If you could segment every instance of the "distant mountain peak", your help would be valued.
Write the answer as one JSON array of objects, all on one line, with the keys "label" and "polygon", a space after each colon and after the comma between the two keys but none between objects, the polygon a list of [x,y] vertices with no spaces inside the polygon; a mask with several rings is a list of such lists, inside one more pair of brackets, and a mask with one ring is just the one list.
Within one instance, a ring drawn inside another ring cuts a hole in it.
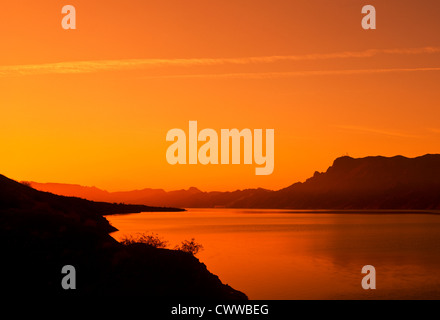
[{"label": "distant mountain peak", "polygon": [[187,191],[191,193],[200,193],[203,192],[199,189],[195,187],[189,187]]}]

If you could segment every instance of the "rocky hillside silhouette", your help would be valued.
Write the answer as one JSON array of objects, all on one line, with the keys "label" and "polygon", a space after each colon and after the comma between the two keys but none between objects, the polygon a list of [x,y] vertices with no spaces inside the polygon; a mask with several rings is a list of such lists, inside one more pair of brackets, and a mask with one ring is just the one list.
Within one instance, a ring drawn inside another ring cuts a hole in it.
[{"label": "rocky hillside silhouette", "polygon": [[370,157],[354,159],[348,156],[337,158],[327,171],[322,173],[318,172],[304,182],[298,182],[286,188],[276,191],[261,189],[249,189],[230,192],[203,192],[195,188],[168,192],[158,189],[148,189],[133,191],[111,193],[95,188],[67,185],[31,183],[35,188],[68,195],[74,195],[93,200],[124,202],[164,206],[190,207],[269,208],[318,209],[440,209],[440,154],[433,155],[430,154],[415,158],[407,158],[402,156],[390,157]]},{"label": "rocky hillside silhouette", "polygon": [[[225,285],[191,254],[180,251],[156,248],[140,243],[125,245],[114,240],[108,233],[115,230],[102,215],[107,214],[146,211],[171,211],[180,209],[147,207],[140,205],[128,205],[94,202],[81,199],[60,196],[38,191],[0,175],[0,250],[2,254],[2,262],[0,266],[0,280],[2,289],[10,296],[45,295],[61,294],[66,295],[142,296],[152,299],[174,298],[199,299],[247,299],[244,294]],[[60,272],[65,265],[73,265],[77,273],[77,290],[64,290],[60,284],[64,275]]]},{"label": "rocky hillside silhouette", "polygon": [[349,157],[343,157],[336,159],[331,167],[324,173],[316,172],[313,177],[302,183],[297,183],[273,193],[267,198],[253,202],[255,206],[269,206],[268,201],[276,202],[281,207],[308,209],[418,209],[440,209],[440,155],[426,155],[415,158],[407,158],[402,156],[390,157],[369,157],[357,159]]}]

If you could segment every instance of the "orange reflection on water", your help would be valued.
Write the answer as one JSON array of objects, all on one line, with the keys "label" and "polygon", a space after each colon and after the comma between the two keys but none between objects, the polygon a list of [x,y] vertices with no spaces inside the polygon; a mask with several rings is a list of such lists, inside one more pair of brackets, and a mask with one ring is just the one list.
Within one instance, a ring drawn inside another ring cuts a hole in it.
[{"label": "orange reflection on water", "polygon": [[[108,216],[109,221],[121,231],[111,234],[118,240],[124,236],[139,233],[156,233],[169,243],[170,249],[185,239],[194,238],[205,247],[197,256],[201,262],[205,263],[210,271],[219,276],[222,281],[247,294],[252,299],[440,299],[440,216],[424,214],[366,214],[296,213],[278,210],[191,209],[183,213],[145,213],[129,215]],[[375,266],[377,273],[377,289],[366,291],[361,288],[362,267],[368,264]]]}]

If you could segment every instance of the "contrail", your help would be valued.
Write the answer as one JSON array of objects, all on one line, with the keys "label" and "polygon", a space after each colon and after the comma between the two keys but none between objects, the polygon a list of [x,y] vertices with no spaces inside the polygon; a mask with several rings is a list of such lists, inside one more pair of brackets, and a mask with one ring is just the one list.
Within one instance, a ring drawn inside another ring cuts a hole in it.
[{"label": "contrail", "polygon": [[61,62],[40,64],[22,65],[14,65],[0,66],[0,77],[26,75],[59,74],[73,74],[94,73],[104,71],[117,71],[167,67],[215,66],[216,65],[236,65],[267,64],[285,61],[324,60],[335,59],[358,58],[369,58],[380,55],[408,55],[431,54],[440,53],[440,47],[424,47],[420,48],[396,49],[372,49],[361,51],[348,51],[333,53],[325,53],[298,55],[252,57],[232,58],[201,58],[179,59],[132,59],[110,60],[82,61]]}]

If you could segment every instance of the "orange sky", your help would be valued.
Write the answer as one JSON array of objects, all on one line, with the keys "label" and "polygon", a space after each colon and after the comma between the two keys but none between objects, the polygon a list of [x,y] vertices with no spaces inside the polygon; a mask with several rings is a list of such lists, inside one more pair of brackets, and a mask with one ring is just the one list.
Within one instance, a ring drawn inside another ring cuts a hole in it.
[{"label": "orange sky", "polygon": [[[196,186],[204,190],[227,190],[250,187],[281,188],[311,176],[315,170],[324,171],[337,156],[397,155],[414,156],[439,152],[440,116],[438,83],[440,79],[440,4],[437,0],[421,1],[290,0],[264,1],[246,0],[176,1],[48,1],[44,3],[27,0],[3,2],[0,8],[0,142],[1,148],[0,173],[17,180],[73,183],[96,186],[112,191],[148,187],[174,189]],[[275,170],[271,176],[255,176],[255,165],[168,165],[165,155],[169,143],[165,141],[167,131],[173,128],[187,129],[189,120],[197,120],[200,128],[252,128],[275,128]],[[361,7],[367,4],[376,5],[378,18],[376,31],[366,31],[361,28]],[[61,7],[67,4],[75,5],[77,12],[77,30],[66,31],[61,28]]]}]

